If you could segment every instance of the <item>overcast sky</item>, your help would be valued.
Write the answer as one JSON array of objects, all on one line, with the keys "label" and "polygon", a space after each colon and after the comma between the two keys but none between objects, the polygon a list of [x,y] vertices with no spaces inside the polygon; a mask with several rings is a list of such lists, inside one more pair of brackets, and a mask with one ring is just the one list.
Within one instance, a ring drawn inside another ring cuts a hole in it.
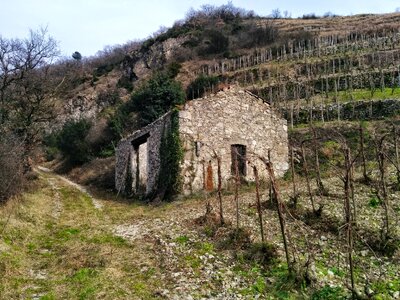
[{"label": "overcast sky", "polygon": [[[62,54],[70,57],[74,51],[79,51],[84,56],[91,56],[108,45],[122,44],[130,40],[142,39],[147,37],[162,26],[171,27],[175,20],[183,19],[190,8],[198,9],[202,4],[225,5],[228,0],[139,0],[0,0],[0,35],[7,38],[23,38],[27,36],[30,29],[37,29],[41,26],[47,27],[50,34],[58,41]],[[313,12],[319,15],[329,12],[342,15],[365,13],[386,13],[393,12],[400,7],[400,0],[358,0],[354,1],[344,0],[327,1],[323,0],[233,0],[232,2],[235,6],[255,11],[259,15],[266,16],[274,9],[279,8],[282,12],[286,10],[294,17]]]}]

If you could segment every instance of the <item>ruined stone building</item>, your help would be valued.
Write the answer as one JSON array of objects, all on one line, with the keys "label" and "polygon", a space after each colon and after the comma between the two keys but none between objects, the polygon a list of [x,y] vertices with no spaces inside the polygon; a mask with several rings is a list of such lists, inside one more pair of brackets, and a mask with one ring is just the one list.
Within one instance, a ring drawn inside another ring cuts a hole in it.
[{"label": "ruined stone building", "polygon": [[[235,171],[235,160],[242,178],[249,181],[254,181],[253,165],[257,166],[260,178],[267,179],[268,175],[264,165],[257,156],[267,157],[269,149],[276,176],[282,176],[288,167],[288,147],[287,122],[276,115],[264,101],[249,92],[235,88],[231,88],[213,95],[187,102],[179,112],[179,134],[183,151],[183,159],[180,170],[181,176],[181,190],[183,194],[189,194],[203,190],[211,191],[216,189],[218,180],[217,171],[217,156],[220,157],[223,189],[232,185]],[[116,153],[116,189],[123,193],[128,191],[135,194],[150,195],[157,189],[157,183],[163,178],[159,178],[160,166],[160,150],[162,137],[171,125],[171,111],[150,124],[119,142]]]}]

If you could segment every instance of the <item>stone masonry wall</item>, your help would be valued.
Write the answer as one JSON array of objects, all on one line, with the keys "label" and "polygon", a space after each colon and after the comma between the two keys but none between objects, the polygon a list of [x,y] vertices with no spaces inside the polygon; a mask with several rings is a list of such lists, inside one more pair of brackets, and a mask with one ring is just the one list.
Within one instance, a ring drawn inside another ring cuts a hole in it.
[{"label": "stone masonry wall", "polygon": [[[231,168],[232,163],[231,152],[231,145],[238,144],[246,146],[247,157],[257,168],[261,179],[267,179],[268,175],[264,165],[256,156],[267,157],[270,148],[276,176],[282,176],[288,168],[288,147],[287,124],[286,120],[280,118],[270,110],[269,105],[248,92],[232,88],[213,95],[186,103],[184,109],[179,112],[180,133],[184,149],[184,159],[182,166],[183,193],[188,194],[202,190],[205,185],[206,178],[212,173],[213,187],[217,188],[217,163],[214,152],[221,157],[221,168],[224,188],[226,188],[233,179]],[[247,173],[245,178],[250,181],[254,181],[254,173],[251,165],[247,164]],[[213,169],[210,170],[209,163]]]},{"label": "stone masonry wall", "polygon": [[[134,194],[136,191],[136,158],[139,153],[139,172],[142,172],[139,179],[139,185],[145,184],[145,195],[151,194],[157,187],[158,176],[160,169],[160,149],[163,133],[164,135],[165,130],[169,130],[171,118],[171,113],[167,113],[154,122],[150,124],[119,142],[116,151],[116,157],[115,178],[116,188],[118,192],[126,193],[131,190]],[[145,145],[141,139],[147,135],[147,140]],[[137,154],[134,146],[134,144],[139,152]],[[140,141],[141,145],[137,145],[139,139]],[[132,186],[128,186],[130,183]]]}]

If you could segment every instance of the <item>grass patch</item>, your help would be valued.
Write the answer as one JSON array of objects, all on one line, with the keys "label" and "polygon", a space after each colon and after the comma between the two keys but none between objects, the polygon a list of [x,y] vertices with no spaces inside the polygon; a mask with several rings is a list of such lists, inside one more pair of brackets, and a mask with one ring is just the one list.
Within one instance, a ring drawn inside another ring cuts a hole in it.
[{"label": "grass patch", "polygon": [[196,255],[186,255],[184,258],[187,265],[191,267],[193,269],[198,269],[202,264],[202,262],[200,258]]},{"label": "grass patch", "polygon": [[368,203],[368,206],[372,208],[376,208],[380,206],[381,204],[380,200],[375,196],[371,196]]},{"label": "grass patch", "polygon": [[78,297],[78,299],[93,299],[95,298],[96,290],[95,281],[99,273],[95,270],[90,268],[81,268],[83,269],[79,269],[69,280],[72,285],[73,285],[75,290],[76,290],[76,294]]},{"label": "grass patch", "polygon": [[189,238],[185,235],[184,235],[177,237],[175,240],[178,244],[183,245],[187,244],[189,242]]},{"label": "grass patch", "polygon": [[346,295],[344,291],[341,287],[332,287],[327,285],[314,292],[311,297],[311,300],[342,300],[347,299]]},{"label": "grass patch", "polygon": [[113,246],[118,247],[124,247],[128,245],[127,241],[123,238],[118,236],[115,236],[109,233],[105,233],[101,235],[97,235],[88,239],[87,241],[94,244],[100,244],[100,245],[104,244]]}]

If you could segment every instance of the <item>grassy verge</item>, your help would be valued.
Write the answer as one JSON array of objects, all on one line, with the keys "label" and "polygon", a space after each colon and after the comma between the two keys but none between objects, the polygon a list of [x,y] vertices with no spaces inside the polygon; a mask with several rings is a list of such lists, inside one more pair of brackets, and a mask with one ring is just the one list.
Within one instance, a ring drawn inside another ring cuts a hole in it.
[{"label": "grassy verge", "polygon": [[0,208],[0,225],[4,225],[10,214],[10,219],[0,239],[0,299],[96,299],[100,298],[115,299],[152,299],[159,283],[155,271],[151,274],[141,272],[147,260],[140,258],[141,254],[145,254],[145,249],[112,234],[109,226],[119,215],[122,219],[132,217],[131,205],[122,203],[114,205],[112,210],[105,206],[106,213],[95,208],[88,196],[69,186],[62,186],[61,182],[56,183],[56,188],[45,183],[48,178],[39,178],[38,189],[23,195],[18,199],[13,199],[4,207]]}]

